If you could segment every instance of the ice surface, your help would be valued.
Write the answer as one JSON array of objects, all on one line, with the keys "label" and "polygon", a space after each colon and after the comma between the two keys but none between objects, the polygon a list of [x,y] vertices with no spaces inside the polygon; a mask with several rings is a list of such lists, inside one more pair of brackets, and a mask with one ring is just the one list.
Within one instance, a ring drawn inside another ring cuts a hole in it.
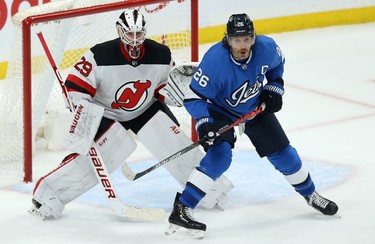
[{"label": "ice surface", "polygon": [[[374,223],[375,219],[375,161],[374,157],[375,133],[375,23],[364,24],[309,30],[271,35],[281,47],[286,57],[285,75],[286,91],[283,108],[278,116],[293,145],[297,149],[315,181],[318,191],[324,196],[336,201],[339,207],[339,217],[326,217],[308,207],[304,200],[291,189],[283,177],[274,170],[267,160],[259,158],[246,137],[240,138],[234,151],[234,160],[226,175],[234,182],[235,187],[230,194],[228,206],[225,211],[196,209],[195,217],[208,225],[206,237],[198,243],[242,243],[273,244],[314,243],[366,244],[375,243]],[[35,183],[25,184],[11,177],[0,177],[0,243],[130,243],[194,243],[198,241],[186,239],[182,236],[166,237],[164,232],[168,225],[167,220],[152,223],[130,222],[113,215],[100,188],[96,187],[68,205],[60,219],[42,221],[26,213],[31,203],[32,190]],[[159,169],[134,182],[129,182],[117,171],[111,176],[125,204],[145,207],[161,207],[170,213],[175,192],[182,189],[164,169]],[[34,181],[55,167],[64,156],[64,152],[39,152],[34,159]],[[139,171],[156,162],[140,146],[129,161],[133,170]],[[204,45],[200,49],[202,55],[209,45]]]}]

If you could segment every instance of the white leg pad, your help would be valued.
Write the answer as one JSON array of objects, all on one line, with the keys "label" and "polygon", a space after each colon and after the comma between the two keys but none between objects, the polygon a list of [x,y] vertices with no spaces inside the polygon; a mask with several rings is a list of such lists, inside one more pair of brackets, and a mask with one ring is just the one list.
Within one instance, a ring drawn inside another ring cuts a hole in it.
[{"label": "white leg pad", "polygon": [[31,213],[43,219],[52,217],[56,218],[60,216],[65,207],[65,204],[61,202],[59,198],[55,193],[41,177],[41,179],[37,184],[37,189],[39,189],[35,192],[33,197],[37,202],[41,204],[42,205],[38,208],[33,204],[29,211]]},{"label": "white leg pad", "polygon": [[[152,155],[159,161],[163,160],[172,154],[184,148],[192,143],[192,142],[172,120],[163,112],[159,111],[144,125],[137,135],[139,140]],[[163,166],[168,170],[181,186],[185,185],[193,169],[198,166],[200,161],[203,157],[203,154],[198,147],[197,147]]]},{"label": "white leg pad", "polygon": [[206,195],[201,201],[198,206],[200,206],[207,209],[211,209],[216,206],[221,209],[225,209],[226,206],[229,199],[227,195],[228,192],[234,187],[232,182],[224,175],[223,175],[217,179],[214,184],[209,190]]},{"label": "white leg pad", "polygon": [[[142,128],[137,135],[139,140],[152,155],[159,161],[164,159],[176,152],[190,145],[192,142],[175,124],[165,113],[158,111]],[[184,188],[192,171],[199,166],[200,160],[204,157],[204,153],[197,147],[165,165],[164,166],[180,185]],[[216,205],[223,196],[233,188],[232,182],[224,176],[218,178],[212,188],[208,190],[207,194],[200,204],[200,206],[209,209]]]},{"label": "white leg pad", "polygon": [[[98,182],[94,170],[92,169],[90,159],[86,156],[76,154],[65,160],[54,170],[40,179],[36,185],[34,191],[33,198],[44,206],[46,216],[58,217],[61,213],[65,205],[95,186]],[[113,172],[122,165],[122,164],[136,148],[136,142],[119,123],[115,122],[96,142],[97,147],[100,152],[109,173]]]}]

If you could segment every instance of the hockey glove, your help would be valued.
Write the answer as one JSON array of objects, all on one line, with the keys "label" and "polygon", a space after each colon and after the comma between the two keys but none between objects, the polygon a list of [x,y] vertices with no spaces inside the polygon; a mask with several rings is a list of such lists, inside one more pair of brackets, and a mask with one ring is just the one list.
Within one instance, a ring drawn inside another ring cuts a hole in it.
[{"label": "hockey glove", "polygon": [[214,145],[215,140],[217,136],[217,134],[214,130],[212,121],[213,122],[212,118],[210,118],[206,117],[206,118],[199,119],[196,124],[197,131],[199,136],[199,142],[203,147],[206,151],[210,146]]},{"label": "hockey glove", "polygon": [[284,83],[283,79],[279,78],[272,82],[267,83],[263,88],[263,90],[261,94],[260,95],[259,102],[260,104],[265,103],[265,108],[262,114],[273,113],[278,112],[282,107],[282,96],[284,93]]}]

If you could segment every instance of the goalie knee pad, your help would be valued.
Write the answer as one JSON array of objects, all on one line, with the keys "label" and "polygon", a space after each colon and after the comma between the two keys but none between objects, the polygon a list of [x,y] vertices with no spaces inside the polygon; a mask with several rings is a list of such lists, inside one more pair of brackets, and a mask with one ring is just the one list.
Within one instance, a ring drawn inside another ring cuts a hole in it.
[{"label": "goalie knee pad", "polygon": [[[57,217],[60,215],[65,205],[95,186],[98,182],[95,171],[92,168],[90,158],[85,155],[71,154],[65,158],[61,164],[54,170],[39,180],[35,187],[34,191],[33,198],[42,205],[40,209],[46,217],[50,216]],[[117,121],[95,142],[99,151],[109,172],[110,173],[114,172],[129,156],[136,149],[136,142]]]}]

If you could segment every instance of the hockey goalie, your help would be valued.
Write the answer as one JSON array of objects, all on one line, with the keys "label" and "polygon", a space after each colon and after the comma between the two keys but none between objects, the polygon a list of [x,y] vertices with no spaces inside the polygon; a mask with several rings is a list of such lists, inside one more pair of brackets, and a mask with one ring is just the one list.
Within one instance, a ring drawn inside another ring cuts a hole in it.
[{"label": "hockey goalie", "polygon": [[[89,49],[74,66],[64,83],[67,93],[67,99],[74,107],[71,125],[66,137],[67,149],[73,152],[65,157],[59,166],[38,180],[33,192],[32,206],[29,212],[43,219],[51,217],[58,218],[62,213],[66,205],[99,183],[101,174],[98,168],[93,169],[92,164],[98,164],[98,159],[93,157],[92,150],[99,155],[101,160],[100,165],[108,169],[109,174],[120,168],[137,147],[137,142],[129,133],[129,129],[136,135],[138,139],[158,161],[193,143],[178,127],[178,122],[167,105],[181,106],[185,89],[190,81],[195,65],[180,65],[172,69],[174,63],[168,47],[146,38],[146,21],[141,13],[136,10],[126,10],[120,15],[116,24],[119,37],[96,45]],[[204,154],[198,147],[167,163],[165,167],[181,186],[185,186],[190,174],[198,164]],[[215,183],[212,188],[207,191],[204,199],[201,203],[201,207],[209,209],[216,206],[223,207],[227,200],[227,194],[233,187],[231,181],[222,175]],[[110,199],[114,193],[114,189],[108,178],[101,182]]]}]

